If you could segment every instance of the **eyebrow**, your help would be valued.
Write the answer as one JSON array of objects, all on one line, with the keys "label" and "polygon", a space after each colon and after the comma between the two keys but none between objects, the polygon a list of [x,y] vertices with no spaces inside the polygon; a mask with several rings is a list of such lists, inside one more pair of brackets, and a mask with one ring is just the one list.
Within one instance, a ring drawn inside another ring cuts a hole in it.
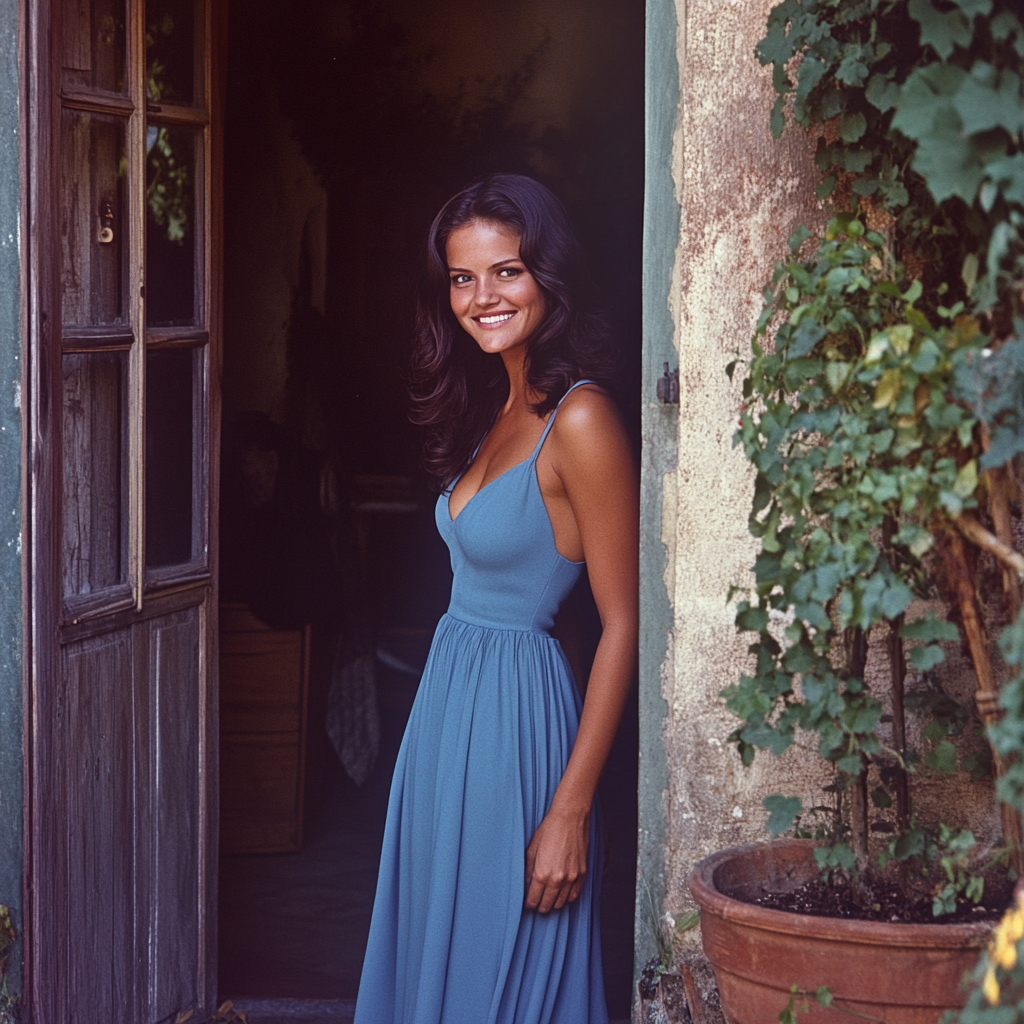
[{"label": "eyebrow", "polygon": [[[523,261],[518,257],[513,257],[499,261],[492,265],[487,269],[495,269],[511,263],[520,263]],[[472,272],[464,268],[449,266],[448,269],[448,273],[470,273]]]}]

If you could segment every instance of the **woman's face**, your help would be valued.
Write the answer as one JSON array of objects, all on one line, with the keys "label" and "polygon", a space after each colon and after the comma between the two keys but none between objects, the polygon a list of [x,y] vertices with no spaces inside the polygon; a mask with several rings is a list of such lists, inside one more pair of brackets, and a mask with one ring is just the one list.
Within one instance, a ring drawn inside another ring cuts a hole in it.
[{"label": "woman's face", "polygon": [[465,330],[486,353],[503,353],[524,346],[543,321],[547,309],[543,292],[520,258],[518,233],[501,223],[477,219],[452,230],[447,242],[446,253],[450,279],[450,301],[452,310]]}]

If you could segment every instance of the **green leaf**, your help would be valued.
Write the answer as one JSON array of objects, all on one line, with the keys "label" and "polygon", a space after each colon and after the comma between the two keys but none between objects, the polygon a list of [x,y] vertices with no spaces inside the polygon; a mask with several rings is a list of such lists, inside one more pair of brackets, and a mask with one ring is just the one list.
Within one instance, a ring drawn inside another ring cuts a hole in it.
[{"label": "green leaf", "polygon": [[911,17],[921,25],[921,46],[930,45],[943,60],[950,56],[956,46],[965,47],[970,45],[972,38],[971,23],[962,11],[956,10],[946,13],[938,12],[929,0],[910,0],[908,11]]},{"label": "green leaf", "polygon": [[874,806],[878,808],[883,809],[891,807],[893,802],[889,792],[880,786],[874,789],[871,793],[871,799]]},{"label": "green leaf", "polygon": [[817,1001],[821,1007],[827,1007],[831,1005],[833,1000],[833,996],[829,987],[825,986],[821,986],[817,989],[816,996]]},{"label": "green leaf", "polygon": [[914,330],[912,326],[908,324],[900,324],[890,327],[888,333],[894,352],[900,356],[905,355],[909,349],[914,335]]},{"label": "green leaf", "polygon": [[967,77],[967,73],[958,66],[944,65],[927,65],[911,73],[901,89],[896,111],[891,125],[908,137],[918,141],[930,134],[939,112],[945,110],[955,115],[952,98]]},{"label": "green leaf", "polygon": [[895,403],[903,384],[903,378],[899,369],[891,368],[884,372],[877,385],[873,401],[873,408],[878,409],[891,407]]},{"label": "green leaf", "polygon": [[829,197],[832,193],[836,183],[836,179],[835,175],[829,175],[822,180],[815,188],[815,197],[819,200],[823,200]]},{"label": "green leaf", "polygon": [[956,772],[957,765],[956,750],[953,744],[947,740],[943,740],[925,758],[925,764],[931,769],[942,774],[952,774]]},{"label": "green leaf", "polygon": [[1015,135],[1024,123],[1024,104],[1021,97],[1021,79],[1011,70],[1003,70],[998,88],[979,80],[974,73],[981,67],[989,67],[979,62],[962,84],[953,98],[953,105],[963,124],[963,131],[970,135],[998,128],[1002,128]]},{"label": "green leaf", "polygon": [[919,856],[924,852],[926,836],[924,832],[913,827],[905,833],[899,836],[894,845],[893,854],[897,860],[905,861],[914,856]]},{"label": "green leaf", "polygon": [[818,342],[825,338],[827,332],[824,327],[815,320],[806,316],[801,319],[787,350],[787,355],[792,359],[799,358],[808,354]]},{"label": "green leaf", "polygon": [[886,75],[876,74],[871,77],[865,92],[866,99],[883,114],[896,105],[900,94],[899,86]]},{"label": "green leaf", "polygon": [[747,631],[760,632],[766,628],[769,620],[767,611],[759,607],[749,607],[740,611],[736,617],[736,623],[740,630]]},{"label": "green leaf", "polygon": [[781,137],[785,128],[785,119],[784,115],[785,105],[785,97],[780,94],[775,101],[771,109],[770,120],[770,127],[773,137],[777,139]]},{"label": "green leaf", "polygon": [[936,645],[929,645],[912,648],[909,653],[909,659],[914,667],[921,672],[929,671],[945,660],[945,654],[942,648]]},{"label": "green leaf", "polygon": [[923,293],[923,284],[919,279],[915,279],[902,296],[905,302],[911,305],[917,301]]},{"label": "green leaf", "polygon": [[826,364],[825,374],[829,386],[833,393],[839,392],[848,378],[851,370],[851,363],[836,361],[831,361]]},{"label": "green leaf", "polygon": [[700,911],[692,911],[682,915],[676,919],[675,928],[676,934],[683,934],[692,930],[700,924]]},{"label": "green leaf", "polygon": [[965,499],[973,495],[978,485],[977,461],[972,459],[959,470],[952,490],[958,497]]},{"label": "green leaf", "polygon": [[870,164],[873,157],[873,152],[868,149],[846,149],[842,155],[842,162],[845,169],[855,174],[860,174],[864,172]]},{"label": "green leaf", "polygon": [[781,834],[791,828],[796,817],[803,813],[802,800],[798,797],[788,797],[776,794],[764,798],[763,805],[769,812],[767,827],[768,831],[774,835]]},{"label": "green leaf", "polygon": [[930,613],[926,618],[918,619],[904,624],[900,631],[900,636],[906,639],[919,640],[930,642],[939,640],[950,641],[956,641],[960,639],[960,634],[956,625],[948,621],[937,618]]},{"label": "green leaf", "polygon": [[976,253],[969,253],[964,260],[961,272],[961,278],[968,292],[972,292],[977,281],[979,266],[979,261]]},{"label": "green leaf", "polygon": [[844,142],[851,143],[858,141],[864,134],[868,126],[865,116],[861,113],[844,113],[840,119],[840,135]]},{"label": "green leaf", "polygon": [[991,12],[992,6],[992,0],[954,0],[954,2],[968,17],[972,19],[979,14],[987,16]]},{"label": "green leaf", "polygon": [[880,602],[883,615],[887,618],[894,619],[908,607],[913,597],[913,592],[910,587],[901,581],[896,581],[883,592]]},{"label": "green leaf", "polygon": [[868,350],[864,360],[867,365],[872,365],[880,361],[889,349],[890,345],[889,337],[887,333],[881,333],[872,337],[869,343]]}]

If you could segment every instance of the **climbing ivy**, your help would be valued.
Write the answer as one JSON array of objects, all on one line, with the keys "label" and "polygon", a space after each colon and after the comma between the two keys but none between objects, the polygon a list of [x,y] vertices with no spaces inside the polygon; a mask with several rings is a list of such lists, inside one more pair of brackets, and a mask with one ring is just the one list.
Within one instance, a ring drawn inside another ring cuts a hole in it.
[{"label": "climbing ivy", "polygon": [[[777,265],[754,338],[736,439],[757,472],[748,529],[760,542],[753,587],[737,605],[737,627],[755,634],[752,670],[722,694],[741,723],[730,738],[747,764],[761,748],[780,755],[800,730],[817,734],[819,754],[835,766],[835,821],[818,863],[831,875],[868,877],[868,797],[882,817],[896,813],[897,830],[880,859],[922,859],[948,878],[934,912],[947,913],[961,896],[978,899],[981,879],[970,863],[975,838],[942,826],[928,834],[913,820],[907,773],[966,771],[978,779],[993,762],[986,748],[969,751],[974,709],[960,708],[928,678],[961,628],[943,617],[903,618],[914,597],[936,597],[935,562],[946,565],[945,589],[970,640],[979,680],[992,674],[976,594],[980,569],[964,548],[964,537],[998,555],[990,590],[1002,590],[997,577],[1016,557],[1005,527],[982,523],[991,508],[1005,525],[1018,487],[1024,442],[1024,33],[1017,0],[782,0],[772,10],[756,56],[773,67],[772,132],[778,137],[791,120],[817,133],[818,197],[839,210],[819,237],[802,227],[790,241],[790,257]],[[1008,672],[1016,674],[1001,696],[1006,717],[990,734],[1003,798],[1024,809],[1024,612],[1001,643]],[[916,751],[878,731],[884,707],[864,682],[869,633],[885,628],[892,675],[902,678],[906,660],[918,683],[906,701],[893,690],[892,715],[902,723],[904,710],[922,719],[922,748]],[[766,799],[770,830],[811,833],[800,799],[776,795]],[[955,582],[972,574],[973,588]]]},{"label": "climbing ivy", "polygon": [[796,123],[820,131],[815,160],[825,176],[818,189],[818,198],[828,198],[841,180],[858,196],[871,197],[897,218],[896,249],[913,252],[923,270],[923,283],[932,296],[942,284],[981,310],[991,311],[1003,299],[1004,313],[1020,308],[1020,294],[1009,295],[1024,270],[1024,178],[1022,76],[1024,33],[1018,0],[784,0],[771,10],[766,37],[756,47],[760,62],[772,65],[777,98],[770,118],[775,136],[782,134],[789,108]]},{"label": "climbing ivy", "polygon": [[[981,446],[976,435],[977,414],[955,397],[956,384],[987,343],[976,318],[966,315],[961,304],[939,311],[932,322],[917,306],[923,290],[919,282],[907,283],[887,252],[885,239],[851,213],[832,218],[821,242],[806,259],[799,254],[810,233],[802,228],[790,241],[791,259],[778,265],[757,330],[736,439],[757,471],[749,529],[761,542],[753,593],[738,604],[737,627],[756,633],[754,670],[724,692],[726,705],[745,722],[731,737],[746,764],[760,747],[779,755],[793,742],[797,728],[817,732],[820,753],[846,775],[859,776],[867,759],[894,760],[877,733],[883,707],[864,685],[863,673],[835,667],[834,650],[847,632],[899,619],[914,597],[931,595],[921,560],[935,543],[935,517],[948,521],[976,506]],[[901,625],[912,666],[921,673],[934,669],[945,657],[940,641],[958,639],[957,626],[931,616]],[[938,755],[927,765],[940,773],[957,770],[956,755],[945,737],[947,729],[935,714]],[[775,832],[787,829],[801,810],[798,799],[773,806]],[[887,523],[898,523],[886,546],[878,543]],[[776,327],[773,346],[766,342],[771,327]]]}]

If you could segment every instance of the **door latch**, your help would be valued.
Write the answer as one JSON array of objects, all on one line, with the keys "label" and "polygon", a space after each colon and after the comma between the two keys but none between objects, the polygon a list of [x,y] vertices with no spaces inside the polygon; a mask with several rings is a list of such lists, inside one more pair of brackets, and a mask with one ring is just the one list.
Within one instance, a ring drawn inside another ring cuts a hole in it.
[{"label": "door latch", "polygon": [[114,206],[112,200],[105,198],[100,201],[98,214],[99,218],[99,224],[97,236],[97,241],[103,244],[111,243],[114,239],[113,225],[114,221]]},{"label": "door latch", "polygon": [[663,404],[679,404],[680,400],[679,381],[679,369],[669,371],[669,364],[665,361],[663,374],[657,383],[657,397]]}]

